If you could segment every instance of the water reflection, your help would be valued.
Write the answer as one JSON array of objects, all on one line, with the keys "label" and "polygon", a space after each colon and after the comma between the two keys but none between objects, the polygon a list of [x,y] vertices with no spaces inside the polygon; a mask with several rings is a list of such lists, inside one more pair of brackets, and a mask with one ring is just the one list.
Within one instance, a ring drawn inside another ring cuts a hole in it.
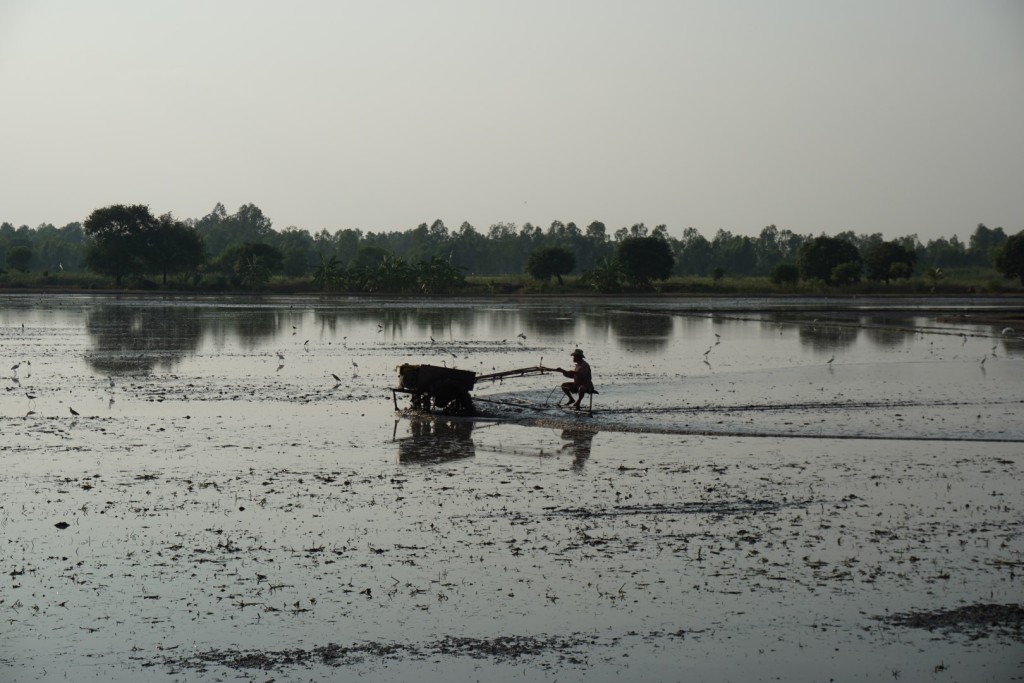
[{"label": "water reflection", "polygon": [[195,352],[202,337],[203,329],[196,310],[192,308],[132,307],[113,305],[97,307],[89,311],[86,320],[86,327],[91,339],[93,350],[86,354],[86,362],[97,372],[108,375],[128,375],[147,374],[157,367],[169,369],[187,355]]},{"label": "water reflection", "polygon": [[801,325],[798,329],[798,337],[802,346],[806,346],[818,350],[826,350],[833,351],[850,348],[856,344],[860,331],[854,322],[847,321],[837,322],[823,321],[816,319]]},{"label": "water reflection", "polygon": [[669,343],[673,333],[674,317],[669,315],[652,314],[619,313],[611,312],[608,317],[609,324],[618,341],[630,348],[652,351],[661,349]]},{"label": "water reflection", "polygon": [[916,332],[915,320],[905,317],[899,318],[891,316],[865,316],[861,318],[861,323],[866,332],[866,338],[881,348],[894,348],[914,339]]},{"label": "water reflection", "polygon": [[519,312],[522,325],[531,335],[541,335],[559,337],[574,337],[573,333],[576,328],[576,323],[574,312],[570,309],[528,308]]},{"label": "water reflection", "polygon": [[1003,353],[1015,356],[1024,355],[1024,325],[1021,321],[1013,320],[1014,326],[1009,326],[1005,322],[991,326],[990,333],[991,337],[999,339],[998,344],[993,344],[1000,348]]},{"label": "water reflection", "polygon": [[472,438],[474,422],[469,420],[434,418],[417,418],[409,420],[410,436],[394,439],[398,446],[399,463],[404,464],[433,464],[467,458],[475,456],[475,444]]},{"label": "water reflection", "polygon": [[561,439],[568,442],[562,446],[561,450],[570,452],[573,456],[572,468],[575,470],[582,470],[586,461],[590,457],[593,439],[595,435],[593,431],[569,428],[562,431],[561,435]]},{"label": "water reflection", "polygon": [[236,333],[243,347],[250,350],[257,348],[265,341],[283,333],[287,326],[287,322],[278,311],[270,309],[257,308],[230,311],[227,315],[222,314],[217,320],[217,326],[219,334]]}]

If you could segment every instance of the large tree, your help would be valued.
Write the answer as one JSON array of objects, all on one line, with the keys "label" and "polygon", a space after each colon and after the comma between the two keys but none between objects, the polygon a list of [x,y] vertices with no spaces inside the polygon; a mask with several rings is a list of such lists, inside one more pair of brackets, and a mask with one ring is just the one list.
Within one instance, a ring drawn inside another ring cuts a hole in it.
[{"label": "large tree", "polygon": [[674,256],[669,242],[661,237],[625,237],[618,244],[616,251],[616,258],[626,278],[633,286],[648,287],[651,280],[664,280],[671,276],[674,263]]},{"label": "large tree", "polygon": [[270,243],[275,236],[272,227],[272,221],[255,205],[250,203],[242,206],[234,214],[228,215],[224,205],[218,202],[210,214],[198,220],[195,225],[203,237],[210,254],[218,258],[224,251],[243,243]]},{"label": "large tree", "polygon": [[145,272],[148,244],[157,228],[157,220],[146,205],[112,205],[94,210],[84,223],[84,231],[91,239],[86,252],[86,265],[93,271],[112,276],[119,287],[125,275]]},{"label": "large tree", "polygon": [[1007,239],[1006,235],[1002,227],[997,227],[993,229],[988,228],[983,224],[979,224],[969,239],[968,255],[974,264],[980,266],[988,266],[994,258],[995,250],[1003,245]]},{"label": "large tree", "polygon": [[31,261],[33,257],[32,251],[28,246],[18,245],[8,249],[6,256],[6,262],[9,267],[24,273],[28,272]]},{"label": "large tree", "polygon": [[908,278],[912,275],[916,257],[915,253],[902,245],[897,240],[874,243],[866,249],[863,256],[866,275],[869,280],[882,281],[888,284],[891,279]]},{"label": "large tree", "polygon": [[994,264],[997,270],[1007,278],[1018,277],[1024,286],[1024,230],[1010,237],[1000,246],[995,249]]},{"label": "large tree", "polygon": [[232,265],[232,270],[241,284],[253,290],[260,290],[271,277],[281,271],[283,264],[283,254],[277,248],[267,244],[246,242],[228,249],[225,253],[230,255],[228,259]]},{"label": "large tree", "polygon": [[557,278],[559,285],[563,285],[562,276],[570,273],[576,267],[576,260],[574,254],[567,249],[560,247],[548,247],[535,250],[531,253],[526,265],[526,272],[532,277],[539,280],[547,281],[553,276]]},{"label": "large tree", "polygon": [[695,228],[689,227],[684,230],[682,239],[673,241],[676,260],[676,273],[682,275],[707,275],[711,271],[713,255],[712,244]]},{"label": "large tree", "polygon": [[836,267],[848,263],[855,264],[858,269],[862,263],[862,259],[857,247],[848,240],[836,237],[830,237],[822,235],[804,243],[799,249],[798,261],[801,277],[806,280],[819,279],[828,284],[833,284],[833,272]]},{"label": "large tree", "polygon": [[160,217],[148,240],[145,257],[148,272],[159,273],[162,277],[162,281],[166,286],[168,273],[195,272],[205,262],[205,246],[202,238],[195,228],[173,218],[172,214],[165,214]]}]

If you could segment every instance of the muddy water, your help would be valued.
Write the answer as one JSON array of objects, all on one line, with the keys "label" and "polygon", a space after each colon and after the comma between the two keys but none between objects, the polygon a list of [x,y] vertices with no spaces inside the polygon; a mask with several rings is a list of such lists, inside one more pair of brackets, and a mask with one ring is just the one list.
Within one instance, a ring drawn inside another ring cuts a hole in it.
[{"label": "muddy water", "polygon": [[[528,303],[206,298],[169,300],[20,296],[0,298],[0,560],[0,680],[387,680],[614,680],[644,677],[649,680],[1003,680],[1024,675],[1020,623],[956,623],[931,630],[894,624],[892,615],[1021,603],[1024,332],[1003,333],[1002,314],[1021,310],[1020,302],[948,302],[925,309],[913,302],[643,301]],[[558,409],[554,374],[479,385],[474,392],[479,420],[430,419],[395,410],[390,391],[399,362],[443,364],[481,373],[537,365],[566,367],[573,347],[585,349],[599,390],[592,416]]]}]

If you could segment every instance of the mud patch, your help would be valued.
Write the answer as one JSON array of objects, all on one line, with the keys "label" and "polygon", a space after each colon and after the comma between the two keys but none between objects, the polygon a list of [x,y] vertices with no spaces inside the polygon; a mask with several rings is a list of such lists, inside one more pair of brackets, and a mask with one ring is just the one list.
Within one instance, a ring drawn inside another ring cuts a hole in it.
[{"label": "mud patch", "polygon": [[569,636],[537,636],[509,635],[492,638],[478,638],[459,636],[450,636],[440,640],[423,643],[370,642],[344,646],[333,643],[309,649],[299,648],[275,651],[210,650],[185,657],[168,657],[152,662],[147,666],[164,665],[176,674],[188,669],[206,671],[208,666],[215,665],[237,670],[276,670],[297,665],[325,665],[331,667],[342,667],[362,663],[368,658],[421,660],[436,656],[461,657],[505,663],[528,658],[533,659],[552,654],[557,656],[545,666],[584,664],[580,648],[595,644],[596,637],[576,634]]},{"label": "mud patch", "polygon": [[991,637],[1000,638],[1007,638],[1017,642],[1024,642],[1024,606],[1017,604],[978,604],[952,609],[941,609],[932,611],[906,612],[878,618],[889,625],[939,632],[945,636],[966,636],[972,640]]},{"label": "mud patch", "polygon": [[567,508],[551,510],[548,514],[582,518],[589,518],[636,515],[737,515],[757,513],[776,512],[786,507],[804,507],[810,504],[809,500],[791,501],[749,500],[739,500],[735,501],[703,502],[686,502],[667,504],[636,505],[618,506],[608,509]]}]

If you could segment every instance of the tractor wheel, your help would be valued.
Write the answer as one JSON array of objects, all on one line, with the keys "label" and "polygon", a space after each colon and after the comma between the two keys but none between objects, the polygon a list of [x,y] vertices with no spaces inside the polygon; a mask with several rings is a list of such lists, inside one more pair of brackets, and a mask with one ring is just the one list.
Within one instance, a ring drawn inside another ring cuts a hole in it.
[{"label": "tractor wheel", "polygon": [[435,408],[439,410],[446,415],[474,415],[472,401],[469,393],[455,382],[451,381],[445,381],[438,384],[433,391]]}]

